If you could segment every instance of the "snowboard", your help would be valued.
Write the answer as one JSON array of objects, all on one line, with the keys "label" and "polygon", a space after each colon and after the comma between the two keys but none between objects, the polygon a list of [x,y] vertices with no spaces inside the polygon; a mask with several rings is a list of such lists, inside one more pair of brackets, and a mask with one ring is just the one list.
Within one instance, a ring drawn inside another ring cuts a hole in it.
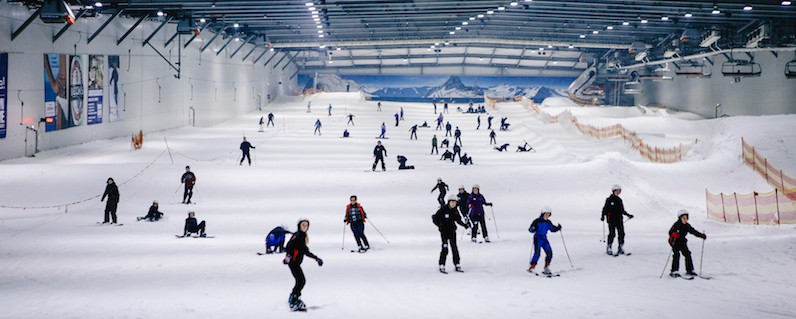
[{"label": "snowboard", "polygon": [[215,236],[207,236],[203,237],[196,235],[186,235],[188,236],[182,235],[176,235],[175,233],[175,237],[178,238],[184,238],[188,237],[195,238],[215,238]]},{"label": "snowboard", "polygon": [[122,223],[118,223],[114,224],[98,222],[95,224],[102,226],[108,225],[113,226],[121,226],[125,225]]}]

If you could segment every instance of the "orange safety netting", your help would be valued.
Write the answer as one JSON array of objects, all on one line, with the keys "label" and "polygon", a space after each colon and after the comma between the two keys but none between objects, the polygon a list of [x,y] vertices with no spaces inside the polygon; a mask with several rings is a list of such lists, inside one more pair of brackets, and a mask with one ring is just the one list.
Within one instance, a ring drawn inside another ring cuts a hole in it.
[{"label": "orange safety netting", "polygon": [[755,148],[749,144],[742,138],[742,155],[744,163],[760,174],[771,185],[775,188],[780,190],[787,197],[792,200],[796,200],[796,179],[786,174],[780,169],[771,164],[768,160],[756,152]]},{"label": "orange safety netting", "polygon": [[707,218],[730,223],[755,224],[796,224],[796,202],[783,195],[779,190],[775,189],[774,191],[766,193],[740,194],[735,193],[731,194],[713,194],[706,190]]},{"label": "orange safety netting", "polygon": [[328,91],[321,89],[313,89],[311,88],[306,90],[302,93],[303,95],[303,99],[306,99],[308,96],[319,93],[328,92]]},{"label": "orange safety netting", "polygon": [[484,95],[484,104],[489,105],[491,108],[496,109],[497,104],[496,100]]}]

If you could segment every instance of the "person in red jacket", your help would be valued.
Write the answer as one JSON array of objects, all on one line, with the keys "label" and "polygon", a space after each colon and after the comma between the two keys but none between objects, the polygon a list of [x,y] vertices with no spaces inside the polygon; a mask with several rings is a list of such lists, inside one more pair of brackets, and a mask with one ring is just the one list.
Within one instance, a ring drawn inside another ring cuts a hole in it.
[{"label": "person in red jacket", "polygon": [[370,247],[367,238],[364,233],[364,229],[367,216],[363,208],[357,201],[357,196],[353,194],[350,198],[350,202],[346,207],[344,223],[349,224],[358,246],[359,247],[358,252],[363,253],[367,251]]},{"label": "person in red jacket", "polygon": [[309,240],[307,233],[309,226],[309,219],[301,218],[298,222],[297,230],[288,242],[286,246],[286,256],[282,262],[288,265],[291,273],[296,281],[289,298],[289,303],[292,311],[306,311],[306,306],[300,299],[301,291],[306,283],[306,279],[301,268],[301,264],[305,255],[316,260],[319,266],[323,266],[323,261],[318,257],[309,251],[307,244]]},{"label": "person in red jacket", "polygon": [[679,277],[679,261],[681,252],[685,257],[686,275],[691,276],[697,276],[697,274],[693,271],[694,269],[691,253],[687,246],[687,241],[686,237],[688,233],[692,234],[703,239],[706,239],[706,234],[698,232],[688,223],[689,215],[688,211],[681,209],[678,213],[678,221],[673,224],[668,233],[669,235],[669,243],[672,248],[673,254],[673,258],[670,276],[675,277]]}]

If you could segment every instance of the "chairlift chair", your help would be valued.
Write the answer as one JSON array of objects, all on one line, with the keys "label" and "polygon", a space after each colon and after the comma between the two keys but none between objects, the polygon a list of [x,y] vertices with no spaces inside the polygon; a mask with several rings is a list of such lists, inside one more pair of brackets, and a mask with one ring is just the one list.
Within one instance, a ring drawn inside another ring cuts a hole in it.
[{"label": "chairlift chair", "polygon": [[638,81],[630,81],[623,84],[623,90],[624,94],[636,95],[642,93],[641,83]]},{"label": "chairlift chair", "polygon": [[762,69],[760,64],[752,61],[746,60],[730,60],[722,63],[722,73],[724,76],[737,78],[744,77],[759,77],[762,73]]},{"label": "chairlift chair", "polygon": [[690,64],[680,65],[679,68],[674,71],[677,76],[689,77],[706,78],[711,77],[710,69],[705,67],[705,65],[701,63],[692,63]]},{"label": "chairlift chair", "polygon": [[792,61],[787,62],[785,68],[785,74],[786,78],[791,79],[792,79],[796,78],[796,60],[792,60]]}]

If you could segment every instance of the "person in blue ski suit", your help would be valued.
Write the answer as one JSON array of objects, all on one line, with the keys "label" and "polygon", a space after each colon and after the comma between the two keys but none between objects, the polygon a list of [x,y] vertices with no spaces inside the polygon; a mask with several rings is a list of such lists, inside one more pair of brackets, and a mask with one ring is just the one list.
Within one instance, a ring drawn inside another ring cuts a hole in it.
[{"label": "person in blue ski suit", "polygon": [[266,254],[279,253],[284,252],[284,248],[286,236],[286,234],[293,234],[282,226],[277,226],[269,232],[265,240]]},{"label": "person in blue ski suit", "polygon": [[547,238],[547,232],[558,232],[562,228],[560,224],[554,226],[552,222],[549,219],[552,214],[551,209],[546,206],[541,212],[539,218],[535,219],[530,226],[529,231],[534,234],[533,241],[534,251],[528,272],[533,272],[537,264],[540,257],[540,249],[545,250],[545,264],[543,272],[545,274],[551,274],[549,268],[553,255],[551,246]]}]

